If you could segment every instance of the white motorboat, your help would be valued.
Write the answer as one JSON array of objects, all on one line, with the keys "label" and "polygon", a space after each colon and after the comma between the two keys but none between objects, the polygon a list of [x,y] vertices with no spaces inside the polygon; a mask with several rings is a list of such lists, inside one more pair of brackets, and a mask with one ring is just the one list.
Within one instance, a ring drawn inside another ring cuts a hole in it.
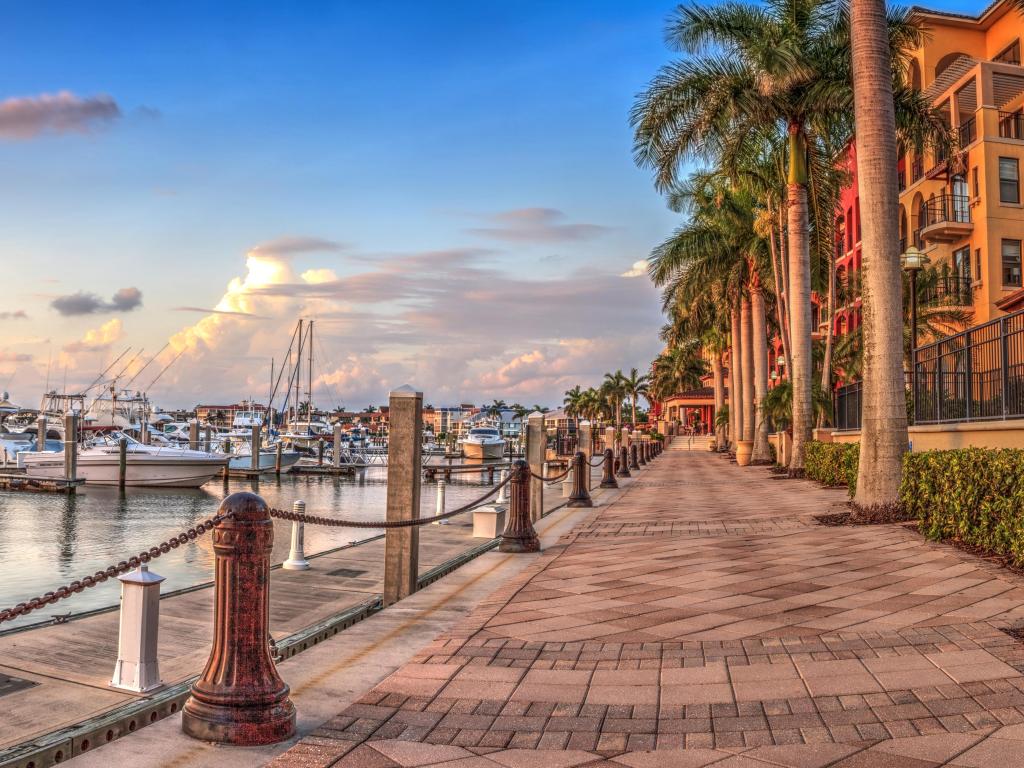
[{"label": "white motorboat", "polygon": [[[220,455],[171,446],[145,445],[119,431],[99,436],[80,448],[77,459],[77,476],[88,484],[115,486],[119,484],[119,439],[124,437],[127,441],[125,485],[135,486],[199,487],[223,470],[226,459]],[[40,453],[22,454],[26,475],[31,478],[44,479],[64,479],[64,452]]]},{"label": "white motorboat", "polygon": [[482,459],[502,459],[506,442],[497,428],[487,427],[474,427],[460,442],[465,458]]},{"label": "white motorboat", "polygon": [[[252,450],[250,441],[239,440],[238,442],[230,441],[231,453],[229,454],[228,465],[230,470],[252,470]],[[277,452],[276,445],[261,447],[259,454],[258,469],[262,471],[271,471],[277,468]],[[299,461],[300,455],[297,451],[284,449],[282,445],[281,460],[281,469],[284,473]]]}]

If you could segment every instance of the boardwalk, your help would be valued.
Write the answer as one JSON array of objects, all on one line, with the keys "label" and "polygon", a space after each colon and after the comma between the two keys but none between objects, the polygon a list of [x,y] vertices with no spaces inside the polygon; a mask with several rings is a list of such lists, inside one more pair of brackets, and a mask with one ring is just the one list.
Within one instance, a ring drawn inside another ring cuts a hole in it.
[{"label": "boardwalk", "polygon": [[1024,622],[1024,579],[943,545],[925,542],[916,532],[899,525],[847,528],[819,527],[813,517],[845,499],[845,492],[823,490],[806,481],[775,480],[765,469],[740,469],[714,455],[670,450],[608,506],[600,507],[520,575],[479,605],[471,615],[301,743],[271,763],[277,768],[308,766],[448,766],[452,767],[577,766],[863,767],[1005,766],[1024,765],[1024,645],[1004,631]]}]

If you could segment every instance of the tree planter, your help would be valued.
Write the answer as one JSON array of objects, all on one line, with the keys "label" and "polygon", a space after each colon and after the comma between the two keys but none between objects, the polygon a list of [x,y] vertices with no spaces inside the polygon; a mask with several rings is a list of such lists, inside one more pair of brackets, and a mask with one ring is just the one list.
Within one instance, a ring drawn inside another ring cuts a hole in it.
[{"label": "tree planter", "polygon": [[753,447],[753,441],[739,440],[737,442],[736,455],[736,461],[739,466],[747,466],[750,464]]}]

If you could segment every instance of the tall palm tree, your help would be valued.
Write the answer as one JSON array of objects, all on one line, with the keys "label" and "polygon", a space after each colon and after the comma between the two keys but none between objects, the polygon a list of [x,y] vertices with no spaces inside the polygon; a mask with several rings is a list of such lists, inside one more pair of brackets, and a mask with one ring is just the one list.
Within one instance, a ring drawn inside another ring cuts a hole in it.
[{"label": "tall palm tree", "polygon": [[636,368],[632,368],[629,375],[623,377],[623,385],[625,390],[629,397],[631,406],[631,420],[634,426],[637,422],[637,416],[636,409],[639,396],[648,394],[649,376],[644,374],[640,374]]},{"label": "tall palm tree", "polygon": [[622,403],[626,395],[625,378],[621,369],[611,373],[605,373],[603,382],[601,386],[601,390],[609,404],[613,409],[614,419],[616,427],[621,426],[622,407]]},{"label": "tall palm tree", "polygon": [[581,406],[583,398],[583,392],[580,386],[576,385],[571,389],[566,391],[563,401],[563,406],[567,417],[572,418],[577,421],[578,428],[578,416],[582,413]]},{"label": "tall palm tree", "polygon": [[[849,64],[849,19],[842,0],[767,0],[763,5],[729,0],[713,5],[693,3],[680,6],[669,23],[668,38],[687,58],[664,67],[634,105],[635,156],[639,164],[655,169],[655,183],[663,192],[676,186],[678,170],[687,158],[717,156],[732,166],[751,139],[785,125],[788,152],[786,167],[786,222],[788,265],[786,296],[791,344],[794,426],[792,474],[802,474],[805,450],[812,426],[811,299],[808,186],[809,157],[813,156],[816,137],[832,131],[837,120],[847,119],[853,100],[853,84]],[[913,108],[902,115],[901,126],[918,139],[940,122],[920,98],[908,97],[900,101]],[[902,12],[894,12],[884,19],[890,41],[904,49],[916,43],[919,34]]]}]

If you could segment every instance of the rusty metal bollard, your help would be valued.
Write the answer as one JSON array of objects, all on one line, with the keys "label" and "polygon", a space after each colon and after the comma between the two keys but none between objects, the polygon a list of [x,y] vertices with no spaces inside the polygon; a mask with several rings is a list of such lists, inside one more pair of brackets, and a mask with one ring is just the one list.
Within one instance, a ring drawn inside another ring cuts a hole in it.
[{"label": "rusty metal bollard", "polygon": [[616,471],[617,477],[631,477],[628,458],[629,452],[625,445],[620,446],[620,454],[618,462],[618,467]]},{"label": "rusty metal bollard", "polygon": [[637,457],[637,447],[635,443],[630,445],[628,460],[628,466],[630,470],[639,470],[639,465]]},{"label": "rusty metal bollard", "polygon": [[296,711],[289,697],[289,688],[278,675],[269,647],[269,599],[270,557],[275,527],[263,498],[251,493],[234,493],[222,502],[219,514],[232,514],[213,529],[213,544],[216,557],[215,572],[214,634],[209,660],[199,680],[192,687],[191,696],[182,709],[182,729],[185,734],[201,740],[241,746],[251,746],[281,742],[294,736],[296,728]]},{"label": "rusty metal bollard", "polygon": [[508,522],[498,547],[500,552],[516,553],[540,552],[540,543],[532,523],[529,509],[531,472],[529,464],[520,458],[513,463],[510,482]]},{"label": "rusty metal bollard", "polygon": [[614,452],[610,447],[604,450],[604,458],[602,478],[599,487],[604,488],[617,488],[619,487],[614,475],[615,471],[615,465]]},{"label": "rusty metal bollard", "polygon": [[587,488],[586,475],[590,469],[589,464],[583,452],[579,451],[573,456],[573,487],[566,506],[570,508],[586,508],[594,506]]}]

